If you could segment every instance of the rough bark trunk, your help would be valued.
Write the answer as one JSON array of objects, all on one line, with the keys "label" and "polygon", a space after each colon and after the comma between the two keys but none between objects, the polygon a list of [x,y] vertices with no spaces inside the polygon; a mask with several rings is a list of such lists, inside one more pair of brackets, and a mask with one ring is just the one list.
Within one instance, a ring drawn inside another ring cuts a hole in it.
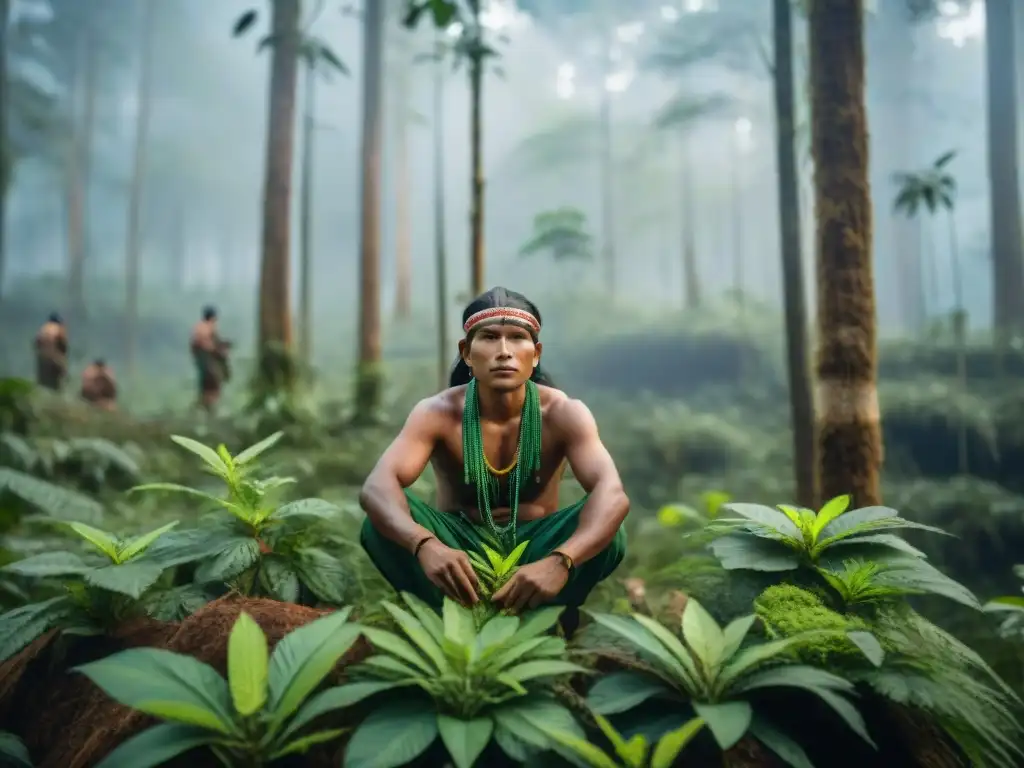
[{"label": "rough bark trunk", "polygon": [[[434,198],[435,244],[438,338],[438,378],[439,390],[447,389],[449,377],[448,367],[449,349],[447,320],[448,316],[447,295],[446,217],[445,202],[444,168],[444,64],[440,57],[434,66]],[[441,53],[442,38],[438,34],[436,43],[439,57]]]},{"label": "rough bark trunk", "polygon": [[1015,31],[1013,0],[989,0],[985,3],[988,112],[988,152],[993,275],[994,326],[998,345],[1004,347],[1012,333],[1024,331],[1024,233],[1022,229],[1018,163],[1017,76],[1015,62]]},{"label": "rough bark trunk", "polygon": [[137,96],[137,116],[135,129],[133,167],[130,187],[126,238],[125,283],[125,345],[126,367],[130,376],[136,371],[137,336],[141,249],[141,220],[142,200],[145,183],[146,154],[151,108],[151,97],[153,66],[153,41],[155,28],[156,0],[147,0],[143,12],[142,48]]},{"label": "rough bark trunk", "polygon": [[395,317],[400,320],[407,320],[411,314],[412,292],[412,250],[410,194],[411,196],[409,144],[410,76],[408,64],[403,60],[396,65],[395,80],[396,105],[395,110],[395,226],[396,230],[395,249],[396,254]]},{"label": "rough bark trunk", "polygon": [[[94,30],[88,29],[82,33],[79,53],[81,80],[78,73],[72,73],[74,96],[71,101],[71,116],[72,134],[70,140],[66,184],[68,224],[68,295],[70,324],[81,324],[86,321],[87,311],[85,292],[85,265],[88,251],[87,204],[91,162],[92,137],[95,118],[97,94],[98,46]],[[78,114],[79,94],[85,104],[80,120]]]},{"label": "rough bark trunk", "polygon": [[312,312],[312,250],[313,180],[314,166],[313,159],[315,136],[315,101],[316,77],[315,68],[307,62],[304,73],[305,97],[303,124],[301,185],[300,202],[300,307],[299,352],[300,358],[307,367],[311,364],[313,343],[312,338],[313,329]]},{"label": "rough bark trunk", "polygon": [[275,42],[272,48],[263,201],[262,244],[258,318],[258,350],[264,375],[274,377],[279,385],[289,387],[294,383],[289,373],[278,368],[292,368],[282,362],[281,355],[290,349],[292,341],[291,312],[291,274],[290,251],[292,179],[294,151],[299,32],[298,28],[300,0],[273,0],[272,31]]},{"label": "rough bark trunk", "polygon": [[823,499],[849,493],[858,507],[881,502],[879,476],[882,454],[880,419],[876,381],[876,318],[871,251],[872,217],[868,171],[868,143],[866,122],[863,0],[815,0],[809,11],[810,64],[812,99],[812,142],[815,167],[815,195],[817,215],[818,353],[820,484]]},{"label": "rough bark trunk", "polygon": [[[470,127],[472,179],[471,184],[471,212],[470,217],[471,239],[471,281],[472,295],[477,296],[484,292],[485,266],[484,222],[484,177],[482,149],[482,110],[483,60],[475,57],[470,63]],[[481,34],[480,0],[471,0],[475,34]]]},{"label": "rough bark trunk", "polygon": [[375,418],[380,403],[381,385],[380,266],[380,204],[383,92],[383,44],[385,12],[383,3],[371,3],[366,9],[363,75],[363,108],[361,162],[362,169],[361,194],[362,198],[359,317],[359,353],[355,401],[355,417],[358,422]]},{"label": "rough bark trunk", "polygon": [[10,0],[0,0],[0,167],[2,171],[0,181],[0,301],[3,297],[7,259],[6,239],[7,203],[7,193],[13,176],[14,160],[9,138],[8,91],[8,48],[7,43],[9,30]]},{"label": "rough bark trunk", "polygon": [[807,327],[801,242],[799,192],[797,167],[794,90],[792,13],[790,0],[773,0],[774,50],[774,94],[777,128],[776,160],[778,168],[778,195],[789,387],[797,500],[802,506],[817,510],[814,418],[814,409],[808,353]]}]

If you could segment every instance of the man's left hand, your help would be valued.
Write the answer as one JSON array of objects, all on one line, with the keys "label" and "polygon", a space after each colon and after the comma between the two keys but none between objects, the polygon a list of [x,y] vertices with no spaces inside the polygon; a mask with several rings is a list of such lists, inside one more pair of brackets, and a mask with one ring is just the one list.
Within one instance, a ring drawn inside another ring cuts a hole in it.
[{"label": "man's left hand", "polygon": [[507,583],[493,595],[492,601],[517,614],[528,608],[534,608],[552,599],[560,593],[569,579],[569,572],[562,560],[556,556],[550,556],[537,562],[520,567]]}]

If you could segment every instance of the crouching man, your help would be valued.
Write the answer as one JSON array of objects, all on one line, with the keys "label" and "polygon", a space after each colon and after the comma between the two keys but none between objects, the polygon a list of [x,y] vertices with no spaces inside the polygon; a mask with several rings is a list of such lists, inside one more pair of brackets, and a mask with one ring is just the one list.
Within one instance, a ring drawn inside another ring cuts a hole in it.
[{"label": "crouching man", "polygon": [[[473,300],[463,314],[464,334],[448,389],[419,403],[361,488],[360,503],[367,514],[360,541],[371,559],[395,590],[410,592],[440,609],[444,595],[470,606],[479,601],[478,581],[466,551],[482,552],[483,543],[509,553],[519,542],[529,541],[516,574],[492,597],[499,606],[517,612],[547,603],[566,606],[562,628],[571,633],[578,622],[578,610],[594,587],[609,576],[624,558],[626,539],[623,524],[630,507],[614,462],[601,441],[590,409],[553,387],[541,370],[540,312],[525,296],[498,287]],[[566,508],[558,509],[559,485],[567,464],[588,496]],[[407,491],[430,463],[437,480],[436,506],[430,506]]]}]

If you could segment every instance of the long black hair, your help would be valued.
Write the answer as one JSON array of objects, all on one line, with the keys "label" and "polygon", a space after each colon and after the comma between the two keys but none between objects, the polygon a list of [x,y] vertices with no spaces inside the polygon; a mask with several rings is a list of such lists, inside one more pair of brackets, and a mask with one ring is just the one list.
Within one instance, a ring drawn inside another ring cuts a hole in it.
[{"label": "long black hair", "polygon": [[[536,305],[523,294],[501,287],[497,287],[489,290],[472,300],[465,309],[462,316],[463,325],[474,314],[483,310],[501,307],[510,307],[530,312],[537,320],[538,324],[543,325],[540,312]],[[473,378],[469,368],[460,354],[454,361],[449,378],[449,386],[454,387],[467,384]],[[533,370],[531,378],[535,383],[552,387],[556,386],[539,363]],[[471,342],[473,330],[467,337],[467,343]],[[534,341],[538,341],[537,334],[531,331]]]}]

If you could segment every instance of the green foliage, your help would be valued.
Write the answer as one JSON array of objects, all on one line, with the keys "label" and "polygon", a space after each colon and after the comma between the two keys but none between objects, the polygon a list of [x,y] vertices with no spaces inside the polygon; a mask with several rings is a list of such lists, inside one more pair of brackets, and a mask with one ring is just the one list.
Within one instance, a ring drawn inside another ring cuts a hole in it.
[{"label": "green foliage", "polygon": [[153,483],[136,487],[133,491],[181,493],[220,509],[203,518],[197,528],[176,532],[162,540],[152,556],[166,567],[204,559],[194,576],[197,585],[226,582],[244,594],[269,597],[286,602],[323,602],[339,605],[345,601],[346,569],[337,557],[322,548],[336,537],[329,527],[343,516],[341,508],[321,499],[310,498],[279,504],[280,490],[294,482],[294,478],[256,477],[257,459],[281,439],[280,431],[232,457],[223,444],[214,449],[189,438],[174,436],[171,440],[200,458],[205,472],[215,476],[226,486],[226,497],[176,483]]},{"label": "green foliage", "polygon": [[31,398],[36,386],[31,382],[25,379],[10,377],[0,378],[0,433],[13,433],[19,435],[26,435],[34,415],[31,403]]},{"label": "green foliage", "polygon": [[[1024,639],[1024,595],[1009,595],[994,598],[984,605],[984,611],[999,614],[1003,616],[1000,627],[1000,631],[1004,636],[1018,640]],[[1024,579],[1024,565],[1015,565],[1014,574],[1019,578]],[[1024,586],[1020,589],[1024,593]]]},{"label": "green foliage", "polygon": [[562,207],[558,209],[537,214],[534,218],[532,237],[520,248],[520,255],[527,256],[546,251],[555,262],[577,260],[589,261],[593,259],[593,238],[586,229],[586,217],[583,212],[573,208]]},{"label": "green foliage", "polygon": [[382,603],[402,633],[367,627],[362,632],[379,653],[350,671],[354,681],[339,689],[350,705],[393,689],[397,694],[371,705],[370,715],[358,727],[346,749],[344,768],[396,768],[417,759],[439,736],[456,768],[470,768],[492,740],[513,760],[524,760],[528,754],[552,746],[544,731],[550,726],[577,737],[583,734],[569,711],[546,693],[552,678],[586,671],[565,659],[565,640],[546,635],[557,623],[561,608],[543,608],[520,617],[498,616],[489,619],[478,632],[472,611],[445,599],[442,616],[413,596],[403,593],[404,608],[388,602]]},{"label": "green foliage", "polygon": [[596,715],[595,720],[601,732],[612,746],[614,757],[610,756],[594,744],[548,728],[549,735],[572,752],[589,768],[671,768],[685,748],[706,724],[701,718],[693,718],[680,727],[666,733],[654,746],[653,753],[647,739],[640,733],[627,740],[602,715]]},{"label": "green foliage", "polygon": [[111,485],[123,485],[137,482],[141,473],[138,463],[127,451],[109,440],[101,438],[69,438],[65,440],[33,440],[11,433],[0,433],[0,461],[12,468],[49,480],[74,484],[87,491],[97,492]]},{"label": "green foliage", "polygon": [[[843,696],[854,693],[851,682],[818,668],[801,664],[788,663],[791,650],[814,638],[837,633],[833,630],[817,630],[763,643],[744,643],[757,617],[753,615],[738,618],[722,628],[699,603],[691,598],[682,614],[681,639],[649,617],[634,613],[631,619],[605,614],[594,614],[594,621],[628,641],[647,667],[646,672],[624,671],[602,677],[590,690],[588,701],[596,713],[607,715],[625,712],[651,699],[663,700],[667,706],[680,707],[689,702],[706,723],[720,748],[726,751],[748,733],[791,764],[808,765],[806,755],[796,742],[773,725],[767,713],[757,712],[749,699],[754,691],[781,687],[801,689],[815,695],[835,711],[851,729],[869,743],[873,744],[858,710]],[[864,632],[844,633],[859,644],[871,649],[870,657],[877,661],[880,654],[876,641]],[[803,757],[803,763],[792,762],[794,755]]]},{"label": "green foliage", "polygon": [[[313,18],[299,25],[301,30],[298,43],[298,54],[301,60],[306,66],[328,74],[333,71],[345,76],[350,74],[348,68],[327,42],[321,38],[305,33]],[[232,29],[232,37],[242,37],[255,25],[259,18],[259,12],[255,9],[249,9],[238,17]],[[260,39],[257,47],[258,51],[276,46],[279,41],[279,35],[268,34]]]},{"label": "green foliage", "polygon": [[0,732],[0,764],[17,768],[32,768],[32,762],[25,746],[17,736],[7,732]]},{"label": "green foliage", "polygon": [[926,169],[919,172],[901,172],[894,175],[894,182],[899,189],[894,204],[895,210],[906,214],[909,218],[913,218],[922,206],[929,214],[933,214],[940,208],[952,211],[955,205],[956,183],[955,177],[946,170],[946,166],[956,157],[956,151],[947,151],[940,156]]},{"label": "green foliage", "polygon": [[474,617],[479,627],[499,612],[491,600],[494,594],[503,587],[518,569],[518,564],[530,541],[522,541],[506,557],[498,549],[483,545],[484,557],[474,551],[468,552],[472,566],[478,577],[480,602],[474,607]]},{"label": "green foliage", "polygon": [[82,555],[69,551],[49,551],[7,564],[0,570],[5,574],[32,580],[58,580],[64,595],[19,607],[0,616],[0,661],[6,660],[51,628],[73,635],[100,635],[128,618],[153,612],[165,598],[156,585],[166,567],[145,555],[152,544],[178,524],[173,522],[140,536],[121,538],[83,523],[72,522],[66,526],[91,546],[91,551]]},{"label": "green foliage", "polygon": [[252,618],[242,612],[229,635],[227,682],[212,668],[191,657],[159,649],[143,648],[127,650],[76,668],[117,702],[164,721],[122,743],[100,763],[100,768],[157,766],[196,747],[209,747],[224,765],[239,768],[265,764],[290,755],[304,755],[311,747],[337,739],[345,729],[306,730],[317,718],[348,705],[341,688],[330,688],[310,697],[358,637],[359,627],[348,623],[349,608],[316,620],[285,635],[269,656],[265,634]]}]

